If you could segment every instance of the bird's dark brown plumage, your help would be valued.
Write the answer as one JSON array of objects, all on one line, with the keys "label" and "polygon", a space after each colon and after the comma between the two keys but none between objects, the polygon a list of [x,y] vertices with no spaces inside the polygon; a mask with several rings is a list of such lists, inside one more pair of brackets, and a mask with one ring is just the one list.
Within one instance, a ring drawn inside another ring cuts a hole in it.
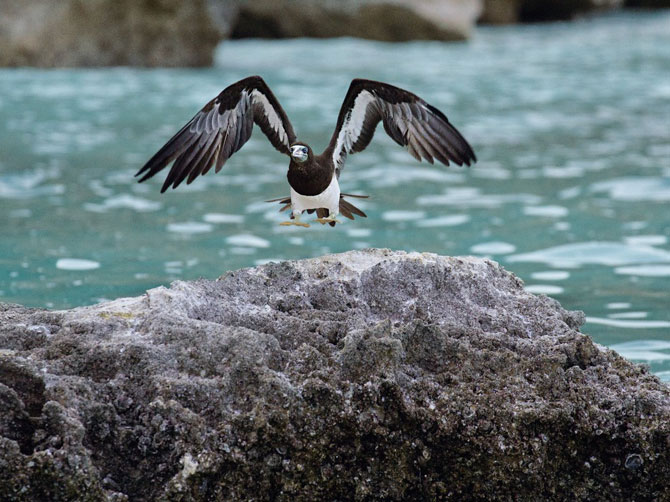
[{"label": "bird's dark brown plumage", "polygon": [[[187,183],[191,183],[198,175],[206,174],[212,166],[216,166],[215,171],[219,171],[230,156],[241,148],[251,136],[253,124],[257,124],[265,134],[276,149],[282,153],[289,154],[289,146],[297,140],[291,123],[274,95],[260,76],[252,76],[244,79],[226,88],[215,98],[208,103],[144,165],[135,176],[144,175],[139,181],[141,182],[153,176],[174,160],[174,163],[161,190],[163,193],[171,184],[174,189],[188,176]],[[276,113],[284,131],[277,131],[272,125],[268,111]],[[266,108],[263,98],[267,100],[270,108]]]},{"label": "bird's dark brown plumage", "polygon": [[[291,147],[297,144],[308,148],[309,156],[302,163],[291,157],[287,176],[290,185],[297,194],[310,197],[318,196],[330,185],[334,176],[339,177],[348,154],[359,152],[368,146],[379,123],[394,141],[408,150],[417,160],[438,161],[444,164],[470,165],[477,161],[474,152],[466,140],[441,111],[409,91],[377,81],[358,79],[352,81],[339,112],[335,130],[327,147],[320,155],[314,154],[311,148],[298,141],[289,119],[275,96],[260,76],[252,76],[232,84],[206,105],[139,170],[140,182],[153,176],[171,163],[173,163],[162,187],[162,193],[171,186],[175,188],[185,180],[188,184],[200,175],[204,175],[214,166],[217,173],[227,160],[246,143],[251,135],[254,123],[258,125],[276,149],[282,153],[291,155]],[[347,218],[366,215],[340,196],[339,212]],[[282,204],[293,204],[290,198],[280,200]],[[322,216],[326,208],[314,208]]]},{"label": "bird's dark brown plumage", "polygon": [[[451,161],[459,165],[470,165],[477,161],[474,152],[466,140],[441,111],[426,102],[411,92],[385,83],[361,79],[353,79],[340,111],[335,131],[325,152],[341,158],[343,163],[347,154],[359,152],[366,148],[372,139],[377,125],[381,121],[386,132],[395,142],[404,147],[419,161],[424,159],[431,163],[436,159],[446,165]],[[356,101],[364,93],[369,93],[371,98],[367,104],[360,132],[348,148],[342,148],[338,141],[342,130],[355,112]]]}]

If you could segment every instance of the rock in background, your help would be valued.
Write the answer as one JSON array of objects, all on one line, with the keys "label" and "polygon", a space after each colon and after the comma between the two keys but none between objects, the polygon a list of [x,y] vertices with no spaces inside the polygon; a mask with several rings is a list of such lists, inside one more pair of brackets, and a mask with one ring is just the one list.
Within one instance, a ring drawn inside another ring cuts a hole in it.
[{"label": "rock in background", "polygon": [[[212,64],[215,47],[226,37],[245,38],[336,37],[347,36],[386,41],[428,40],[461,40],[470,37],[476,22],[499,24],[570,19],[580,14],[623,6],[624,0],[194,0],[190,2],[171,0],[3,0],[0,4],[0,66],[70,67],[75,66],[207,66]],[[670,6],[670,0],[625,0],[628,6]]]},{"label": "rock in background", "polygon": [[98,66],[202,66],[211,65],[215,48],[226,33],[226,21],[234,10],[223,2],[160,0],[1,0],[0,5],[0,66],[36,66],[45,67]]},{"label": "rock in background", "polygon": [[321,37],[352,36],[390,41],[419,39],[446,40],[462,39],[468,36],[479,14],[479,0],[344,0],[340,1],[300,0],[196,0],[189,2],[174,0],[64,0],[57,2],[46,0],[3,0],[0,4],[0,66],[72,67],[77,66],[207,66],[212,64],[214,51],[219,42],[233,33],[235,37],[285,38],[302,36]]},{"label": "rock in background", "polygon": [[536,22],[567,20],[591,12],[617,8],[623,6],[624,0],[483,0],[484,6],[480,22],[491,24],[508,24],[522,22]]},{"label": "rock in background", "polygon": [[627,7],[638,8],[670,8],[670,0],[625,0],[625,4]]},{"label": "rock in background", "polygon": [[468,36],[479,13],[479,0],[349,0],[324,2],[316,0],[195,0],[191,2],[172,0],[67,0],[56,2],[45,0],[4,0],[0,5],[0,66],[107,66],[120,65],[143,66],[211,66],[215,46],[233,30],[234,37],[282,38],[303,36],[318,37],[354,36],[388,41],[421,39],[444,40],[462,39]]},{"label": "rock in background", "polygon": [[306,37],[325,38],[346,36],[386,41],[431,40],[461,40],[469,37],[481,9],[479,0],[323,0],[248,0],[241,2],[239,15],[232,33],[232,38],[283,38]]},{"label": "rock in background", "polygon": [[492,261],[380,250],[366,250],[230,272],[216,281],[181,282],[148,291],[144,297],[122,299],[90,307],[54,312],[0,304],[0,499],[16,501],[179,500],[199,501],[428,500],[558,500],[619,501],[670,500],[670,389],[642,367],[631,364],[577,331],[584,314],[564,311],[556,301],[525,292],[520,281]]}]

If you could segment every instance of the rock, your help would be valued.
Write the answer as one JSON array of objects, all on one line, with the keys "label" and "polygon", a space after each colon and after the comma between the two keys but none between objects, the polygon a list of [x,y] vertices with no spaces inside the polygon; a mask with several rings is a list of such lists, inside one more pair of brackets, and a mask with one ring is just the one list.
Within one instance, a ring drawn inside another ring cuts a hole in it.
[{"label": "rock", "polygon": [[624,0],[556,0],[548,2],[547,0],[522,0],[520,4],[519,17],[521,22],[530,22],[562,20],[568,20],[580,15],[595,11],[604,10],[621,7]]},{"label": "rock", "polygon": [[63,312],[0,305],[0,492],[8,501],[48,500],[292,500],[670,500],[670,389],[642,367],[633,365],[578,331],[584,314],[564,311],[555,300],[525,292],[520,281],[492,261],[369,249],[296,262],[285,262],[231,272],[215,281],[178,282],[148,291],[146,295]]},{"label": "rock", "polygon": [[479,22],[483,24],[513,24],[519,22],[519,9],[521,0],[483,0],[483,8]]},{"label": "rock", "polygon": [[387,41],[430,40],[461,40],[468,37],[479,14],[480,7],[478,0],[378,0],[326,2],[311,0],[250,0],[241,4],[240,13],[232,33],[232,38],[284,38],[307,37],[324,38],[345,36]]},{"label": "rock", "polygon": [[48,0],[3,0],[0,18],[0,66],[107,66],[120,65],[143,66],[204,66],[212,63],[214,49],[226,33],[225,20],[234,14],[234,5],[220,0],[197,0],[190,2],[175,0],[64,0],[56,2]]},{"label": "rock", "polygon": [[491,24],[506,24],[520,22],[536,22],[566,20],[595,11],[617,8],[623,6],[623,0],[498,0],[484,0],[484,7],[479,22]]},{"label": "rock", "polygon": [[479,13],[479,0],[380,0],[323,2],[315,0],[197,0],[188,3],[177,0],[65,0],[58,2],[46,0],[4,0],[0,8],[0,66],[72,67],[77,66],[211,66],[216,45],[233,31],[235,37],[251,37],[278,38],[304,36],[319,37],[354,36],[382,40],[409,40],[418,39],[447,40],[462,39],[468,36]]},{"label": "rock", "polygon": [[633,8],[670,8],[670,0],[625,0],[625,6]]}]

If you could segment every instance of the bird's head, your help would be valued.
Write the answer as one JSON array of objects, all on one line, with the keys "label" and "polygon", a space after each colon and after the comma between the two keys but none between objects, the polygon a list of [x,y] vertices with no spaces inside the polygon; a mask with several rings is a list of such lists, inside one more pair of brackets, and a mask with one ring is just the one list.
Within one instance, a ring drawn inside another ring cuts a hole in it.
[{"label": "bird's head", "polygon": [[298,163],[303,163],[308,160],[310,154],[310,150],[308,146],[300,143],[297,143],[290,146],[290,155],[293,160]]}]

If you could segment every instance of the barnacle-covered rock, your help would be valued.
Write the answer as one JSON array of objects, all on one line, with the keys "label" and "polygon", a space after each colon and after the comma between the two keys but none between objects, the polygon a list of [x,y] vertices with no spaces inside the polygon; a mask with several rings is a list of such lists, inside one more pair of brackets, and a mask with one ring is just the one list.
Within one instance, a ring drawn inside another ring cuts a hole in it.
[{"label": "barnacle-covered rock", "polygon": [[628,362],[578,331],[584,315],[562,309],[556,301],[527,293],[519,280],[492,261],[372,249],[243,269],[210,281],[176,282],[143,295],[65,311],[47,311],[0,304],[0,494],[7,500],[169,500],[291,500],[668,500],[670,496],[670,389],[644,368]]}]

